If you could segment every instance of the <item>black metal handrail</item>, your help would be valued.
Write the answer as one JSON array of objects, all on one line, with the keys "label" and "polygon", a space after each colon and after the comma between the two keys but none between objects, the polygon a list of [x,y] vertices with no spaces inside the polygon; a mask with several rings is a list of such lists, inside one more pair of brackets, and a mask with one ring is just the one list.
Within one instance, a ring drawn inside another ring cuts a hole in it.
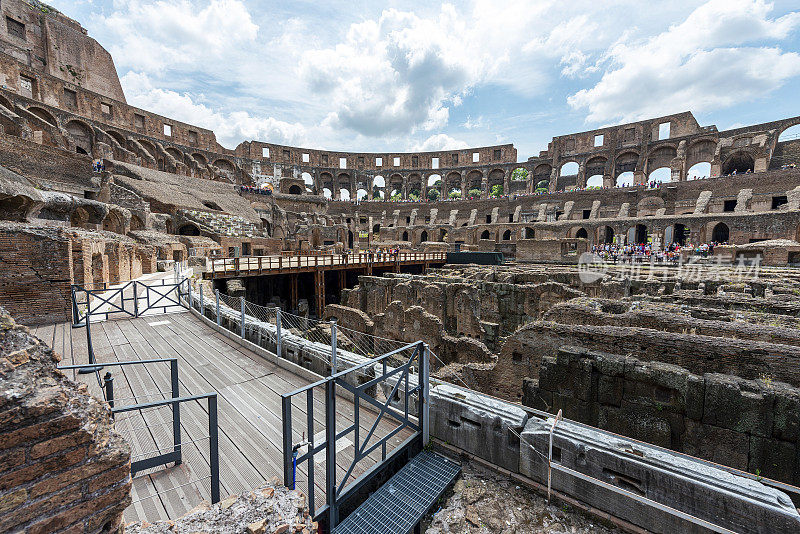
[{"label": "black metal handrail", "polygon": [[[120,314],[130,317],[139,317],[149,310],[160,309],[165,312],[170,308],[183,306],[181,298],[189,293],[188,278],[184,278],[176,282],[168,282],[165,278],[158,283],[149,283],[135,280],[124,283],[118,287],[109,288],[105,283],[101,289],[90,289],[78,284],[71,284],[73,328],[83,327],[88,317],[97,316],[108,320],[111,315]],[[80,310],[82,305],[86,306],[85,313]],[[105,305],[106,310],[100,309]]]},{"label": "black metal handrail", "polygon": [[[365,485],[392,459],[398,457],[400,452],[416,445],[420,448],[427,444],[429,438],[428,395],[429,374],[427,345],[419,342],[410,344],[288,393],[282,395],[284,481],[287,487],[295,488],[297,466],[306,463],[308,467],[308,490],[310,513],[317,518],[325,515],[325,523],[330,531],[338,524],[340,506]],[[292,438],[292,399],[305,393],[306,411],[306,434],[309,438],[295,445]],[[353,396],[353,423],[340,431],[336,427],[336,386],[341,387]],[[315,507],[314,456],[323,451],[326,455],[326,505],[319,511]],[[341,480],[337,481],[336,470],[336,443],[340,438],[353,434],[353,458]],[[321,442],[314,441],[314,389],[325,386],[325,439]],[[348,481],[357,465],[380,447],[382,461],[370,468],[347,486]],[[361,402],[379,410],[363,441],[361,435]],[[374,369],[378,376],[358,385],[353,385],[346,378],[353,373],[370,367]],[[385,401],[379,401],[367,392],[376,386],[395,378],[392,388]],[[400,423],[384,436],[369,444],[385,415]],[[406,428],[414,431],[392,454],[387,454],[388,441]],[[388,359],[408,350],[413,351],[409,358],[395,368],[387,366]],[[418,393],[418,408],[416,418],[409,413],[409,397]],[[404,394],[402,409],[392,406],[401,387]],[[415,363],[419,374],[417,385],[410,384],[409,379]],[[297,451],[306,445],[307,449],[302,455]]]},{"label": "black metal handrail", "polygon": [[[116,406],[114,394],[113,377],[108,371],[102,382],[98,381],[102,388],[103,394],[111,409],[112,417],[119,413],[170,405],[172,409],[172,419],[173,441],[172,450],[154,456],[131,462],[131,475],[135,476],[138,472],[174,462],[176,466],[182,464],[182,449],[180,407],[181,403],[208,399],[211,482],[211,492],[212,504],[220,501],[219,479],[218,417],[217,408],[217,393],[209,393],[184,397],[179,396],[178,358],[156,358],[152,359],[115,362],[103,362],[102,367],[118,367],[164,363],[170,363],[171,398],[155,401],[122,406]],[[87,364],[57,366],[61,370],[75,370],[79,372],[87,368],[91,372],[98,372],[99,367],[93,363]]]}]

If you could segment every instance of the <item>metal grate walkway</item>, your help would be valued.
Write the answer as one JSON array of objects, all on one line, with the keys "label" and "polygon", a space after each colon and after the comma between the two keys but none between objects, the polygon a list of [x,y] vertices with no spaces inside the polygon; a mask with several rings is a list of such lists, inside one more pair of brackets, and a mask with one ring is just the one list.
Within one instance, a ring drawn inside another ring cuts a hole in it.
[{"label": "metal grate walkway", "polygon": [[340,524],[334,530],[335,534],[406,534],[414,528],[460,473],[461,469],[458,464],[435,453],[424,451],[419,454],[393,476]]}]

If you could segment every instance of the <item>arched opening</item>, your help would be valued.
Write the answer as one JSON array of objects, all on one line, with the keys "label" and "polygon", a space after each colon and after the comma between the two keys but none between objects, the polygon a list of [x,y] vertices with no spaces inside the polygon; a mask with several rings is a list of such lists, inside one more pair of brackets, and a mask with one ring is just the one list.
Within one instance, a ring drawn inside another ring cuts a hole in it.
[{"label": "arched opening", "polygon": [[391,190],[390,195],[390,197],[389,197],[391,201],[398,201],[402,199],[402,191],[400,187],[395,187]]},{"label": "arched opening", "polygon": [[74,227],[78,227],[85,228],[88,223],[89,218],[89,214],[85,209],[81,207],[76,209],[71,215],[70,220],[70,225]]},{"label": "arched opening", "polygon": [[404,231],[402,235],[402,241],[408,241],[408,232],[406,231]]},{"label": "arched opening", "polygon": [[633,242],[635,244],[646,244],[648,241],[648,227],[642,224],[637,224],[634,229]]},{"label": "arched opening", "polygon": [[372,195],[372,199],[381,199],[385,198],[385,192],[384,194],[385,185],[385,181],[384,176],[378,175],[373,178],[371,187]]},{"label": "arched opening", "polygon": [[535,235],[535,233],[534,229],[530,227],[526,227],[524,230],[524,238],[527,239],[534,239]]},{"label": "arched opening", "polygon": [[219,172],[225,175],[230,180],[234,179],[235,170],[235,166],[230,161],[223,159],[219,159],[214,162],[214,166],[218,168]]},{"label": "arched opening", "polygon": [[192,236],[200,236],[200,230],[196,225],[188,223],[190,224],[185,224],[179,228],[178,233],[179,235]]},{"label": "arched opening", "polygon": [[588,233],[586,229],[584,228],[579,228],[576,232],[575,237],[579,239],[588,239]]},{"label": "arched opening", "polygon": [[350,200],[350,192],[348,189],[344,188],[340,188],[339,192],[340,194],[340,199],[343,200]]},{"label": "arched opening", "polygon": [[55,127],[57,126],[57,122],[55,118],[51,113],[46,110],[42,108],[36,107],[28,108],[28,111],[51,126]]},{"label": "arched opening", "polygon": [[439,239],[438,241],[442,242],[446,241],[448,234],[447,230],[445,229],[440,229],[439,232]]},{"label": "arched opening", "polygon": [[527,180],[529,176],[529,172],[526,168],[522,167],[518,167],[512,171],[511,176],[511,181],[523,181]]},{"label": "arched opening", "polygon": [[689,231],[685,225],[680,223],[676,223],[673,228],[672,237],[672,242],[682,246],[686,245],[688,238]]},{"label": "arched opening", "polygon": [[301,176],[303,180],[305,185],[313,188],[314,184],[313,176],[309,173],[307,172],[303,172]]},{"label": "arched opening", "polygon": [[671,180],[671,169],[668,167],[660,167],[660,168],[653,170],[650,174],[648,178],[648,184],[650,187],[654,187],[658,184],[672,181]]},{"label": "arched opening", "polygon": [[361,201],[362,200],[367,199],[368,195],[368,193],[366,189],[360,188],[361,189],[357,189],[356,193],[357,197],[356,195],[357,200]]},{"label": "arched opening", "polygon": [[83,154],[92,154],[92,138],[91,129],[83,123],[74,120],[67,123],[65,128],[69,134],[75,146],[76,152]]},{"label": "arched opening", "polygon": [[323,196],[327,199],[332,199],[332,193],[330,189],[328,188],[323,188]]},{"label": "arched opening", "polygon": [[422,231],[422,232],[420,235],[420,242],[427,242],[428,240],[428,236],[427,231]]},{"label": "arched opening", "polygon": [[754,160],[752,156],[745,152],[738,152],[730,155],[724,162],[722,168],[722,175],[741,174],[754,171]]},{"label": "arched opening", "polygon": [[729,227],[724,223],[720,222],[713,228],[711,241],[715,243],[727,243],[729,240]]},{"label": "arched opening", "polygon": [[141,230],[145,228],[145,224],[140,217],[135,214],[131,216],[130,227],[131,231]]},{"label": "arched opening", "polygon": [[779,135],[778,142],[784,142],[798,140],[800,139],[800,124],[797,124],[786,129]]},{"label": "arched opening", "polygon": [[634,173],[631,171],[627,171],[622,173],[617,177],[616,182],[616,187],[629,187],[633,186],[634,182]]},{"label": "arched opening", "polygon": [[567,162],[562,165],[560,169],[560,176],[570,176],[577,175],[579,170],[579,165],[575,162]]},{"label": "arched opening", "polygon": [[291,185],[288,191],[288,193],[294,195],[298,195],[302,194],[302,189],[299,185],[295,184]]},{"label": "arched opening", "polygon": [[711,164],[708,162],[701,162],[694,165],[688,169],[687,174],[687,180],[704,179],[710,177],[711,169]]},{"label": "arched opening", "polygon": [[586,186],[587,189],[595,189],[603,187],[603,175],[593,175],[587,179]]},{"label": "arched opening", "polygon": [[606,225],[602,231],[601,239],[604,244],[613,244],[614,242],[615,233],[612,227]]},{"label": "arched opening", "polygon": [[[201,168],[206,167],[208,163],[207,158],[203,154],[199,153],[193,153],[192,157],[197,163]],[[176,149],[172,147],[169,147],[165,150],[172,155],[177,161],[181,161],[183,159],[181,153]]]},{"label": "arched opening", "polygon": [[448,191],[448,198],[451,199],[457,199],[461,198],[461,189],[462,188],[453,186]]},{"label": "arched opening", "polygon": [[480,239],[485,240],[491,239],[490,238],[490,233],[488,230],[484,230],[481,234]]},{"label": "arched opening", "polygon": [[117,211],[110,211],[103,221],[103,230],[115,233],[122,234],[124,233],[124,222],[122,218]]},{"label": "arched opening", "polygon": [[375,234],[379,234],[380,230],[380,224],[376,224],[373,226],[372,233]]},{"label": "arched opening", "polygon": [[430,187],[438,187],[441,183],[441,175],[437,174],[432,174],[428,177],[427,182],[427,186]]},{"label": "arched opening", "polygon": [[507,241],[511,239],[511,231],[512,230],[508,229],[503,233],[502,238],[503,240]]},{"label": "arched opening", "polygon": [[348,230],[348,248],[351,249],[353,248],[354,242],[354,235],[352,231]]}]

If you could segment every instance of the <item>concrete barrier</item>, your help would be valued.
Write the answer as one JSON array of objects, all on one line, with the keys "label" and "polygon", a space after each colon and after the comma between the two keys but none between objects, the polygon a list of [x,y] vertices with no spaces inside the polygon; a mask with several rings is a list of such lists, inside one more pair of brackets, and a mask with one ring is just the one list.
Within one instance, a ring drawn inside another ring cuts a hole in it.
[{"label": "concrete barrier", "polygon": [[[781,533],[800,532],[800,515],[787,495],[753,480],[733,474],[700,461],[639,442],[629,440],[567,421],[560,421],[553,434],[553,453],[552,488],[590,505],[655,533],[708,532],[706,528],[651,505],[636,500],[633,496],[643,497],[738,533]],[[547,484],[549,438],[553,419],[531,418],[523,431],[519,462],[519,473],[543,484]],[[560,466],[581,473],[628,493],[623,493],[563,471]]]}]

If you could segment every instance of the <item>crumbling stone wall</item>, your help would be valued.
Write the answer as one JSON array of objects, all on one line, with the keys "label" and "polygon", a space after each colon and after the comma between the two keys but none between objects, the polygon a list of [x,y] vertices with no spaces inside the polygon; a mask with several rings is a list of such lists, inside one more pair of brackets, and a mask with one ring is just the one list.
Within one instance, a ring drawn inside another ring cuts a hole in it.
[{"label": "crumbling stone wall", "polygon": [[554,413],[562,409],[564,417],[651,443],[771,478],[797,484],[800,479],[797,453],[800,448],[800,389],[768,378],[752,380],[715,373],[695,374],[682,367],[661,362],[644,362],[636,358],[566,346],[543,359],[537,379],[525,379],[522,404]]},{"label": "crumbling stone wall", "polygon": [[123,511],[130,502],[130,447],[113,429],[108,406],[88,394],[86,387],[73,382],[55,368],[60,358],[40,340],[30,335],[26,327],[19,325],[0,306],[0,532],[24,531],[32,534],[56,532],[117,532],[121,528]]}]

